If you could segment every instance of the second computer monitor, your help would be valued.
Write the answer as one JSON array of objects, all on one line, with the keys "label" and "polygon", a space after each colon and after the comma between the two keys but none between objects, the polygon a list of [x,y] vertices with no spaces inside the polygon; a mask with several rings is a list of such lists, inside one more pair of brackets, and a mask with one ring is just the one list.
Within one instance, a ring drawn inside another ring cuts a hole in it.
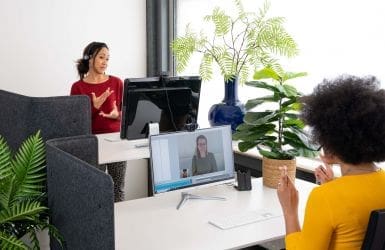
[{"label": "second computer monitor", "polygon": [[154,135],[150,137],[150,151],[151,169],[153,192],[155,194],[188,187],[232,179],[234,178],[234,162],[232,144],[232,134],[230,126],[222,126],[196,130],[192,132],[165,133],[160,135]]},{"label": "second computer monitor", "polygon": [[122,111],[121,138],[134,139],[144,138],[148,136],[148,127],[150,123],[159,123],[159,128],[160,132],[178,131],[196,129],[197,123],[201,82],[201,78],[196,76],[189,77],[162,77],[140,78],[129,78],[124,80],[124,89]]}]

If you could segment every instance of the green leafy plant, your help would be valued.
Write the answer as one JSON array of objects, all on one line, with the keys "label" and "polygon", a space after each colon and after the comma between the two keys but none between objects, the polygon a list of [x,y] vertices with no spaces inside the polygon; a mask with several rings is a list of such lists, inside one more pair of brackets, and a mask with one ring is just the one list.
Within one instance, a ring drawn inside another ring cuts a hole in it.
[{"label": "green leafy plant", "polygon": [[[298,77],[306,76],[305,72],[294,73],[292,72],[285,72],[280,74],[270,68],[265,68],[254,73],[254,81],[245,83],[250,86],[265,90],[269,93],[268,95],[248,100],[245,106],[247,111],[244,118],[244,123],[238,126],[233,136],[233,140],[240,140],[238,146],[240,151],[244,152],[251,148],[256,147],[261,155],[271,159],[287,160],[299,156],[311,157],[316,155],[316,148],[310,141],[308,136],[304,130],[304,123],[298,118],[298,112],[301,107],[299,100],[300,94],[294,86],[288,84],[287,81]],[[253,110],[261,104],[268,104],[273,106],[273,109],[260,111]],[[267,81],[259,81],[261,80],[269,80]]]},{"label": "green leafy plant", "polygon": [[269,66],[279,72],[281,71],[281,67],[277,59],[273,57],[277,55],[291,57],[297,55],[298,51],[296,43],[283,26],[285,19],[282,17],[269,17],[268,12],[270,5],[267,0],[257,14],[250,12],[246,12],[243,7],[241,0],[234,0],[238,14],[236,17],[232,17],[219,7],[214,8],[212,14],[205,16],[204,20],[214,26],[214,31],[201,31],[199,34],[192,31],[188,24],[185,35],[177,38],[171,43],[171,47],[176,59],[177,72],[183,71],[187,65],[193,53],[197,52],[202,54],[199,72],[203,80],[211,80],[213,73],[212,66],[215,61],[226,81],[237,75],[242,84],[248,77],[250,72],[254,71],[264,66]]},{"label": "green leafy plant", "polygon": [[56,228],[48,223],[48,208],[43,205],[46,201],[45,184],[46,179],[45,160],[45,148],[39,131],[34,135],[30,136],[21,146],[14,157],[4,138],[0,135],[0,243],[1,249],[29,249],[29,246],[23,242],[20,238],[27,234],[30,237],[33,249],[39,249],[39,242],[36,233],[40,230],[48,229],[50,235],[56,238],[61,245],[64,241]]}]

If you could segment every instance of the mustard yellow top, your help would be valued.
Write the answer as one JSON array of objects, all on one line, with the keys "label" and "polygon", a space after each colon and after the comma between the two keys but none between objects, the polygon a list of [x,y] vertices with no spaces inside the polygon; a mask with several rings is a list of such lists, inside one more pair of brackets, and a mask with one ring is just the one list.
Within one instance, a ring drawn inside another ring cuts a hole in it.
[{"label": "mustard yellow top", "polygon": [[364,238],[370,214],[372,210],[385,208],[385,171],[381,170],[376,172],[366,174],[345,176],[339,178],[315,188],[309,196],[306,207],[303,226],[301,232],[292,233],[286,236],[286,249],[289,250],[317,250],[336,249],[334,250],[347,249],[352,250],[360,248]]}]

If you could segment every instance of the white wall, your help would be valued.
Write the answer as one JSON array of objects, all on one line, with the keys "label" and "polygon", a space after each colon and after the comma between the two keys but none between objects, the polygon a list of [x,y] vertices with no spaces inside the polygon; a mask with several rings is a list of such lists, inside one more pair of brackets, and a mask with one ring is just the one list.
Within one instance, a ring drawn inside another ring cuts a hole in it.
[{"label": "white wall", "polygon": [[144,77],[146,73],[146,19],[145,10],[146,0],[113,0],[109,1],[95,0],[0,0],[0,88],[9,91],[32,96],[45,96],[68,95],[72,83],[78,79],[74,62],[82,55],[83,48],[91,41],[99,41],[108,43],[111,56],[107,73],[118,76],[123,79],[127,77]]}]

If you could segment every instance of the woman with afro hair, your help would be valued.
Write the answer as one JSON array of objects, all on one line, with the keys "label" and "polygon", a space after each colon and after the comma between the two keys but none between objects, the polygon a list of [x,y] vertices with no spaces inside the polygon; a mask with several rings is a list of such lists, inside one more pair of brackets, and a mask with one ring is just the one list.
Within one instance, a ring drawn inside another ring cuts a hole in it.
[{"label": "woman with afro hair", "polygon": [[[325,80],[315,88],[312,94],[302,98],[303,108],[301,115],[303,120],[311,129],[314,141],[321,145],[323,150],[321,157],[324,165],[318,167],[315,172],[316,178],[320,180],[322,185],[313,189],[308,199],[306,207],[303,228],[300,227],[298,215],[298,193],[292,181],[287,176],[283,168],[277,191],[283,212],[286,226],[286,250],[297,249],[360,249],[364,238],[371,210],[385,208],[385,171],[378,167],[375,162],[385,161],[385,90],[380,89],[380,84],[375,77],[359,77],[344,75],[332,80]],[[342,176],[334,179],[331,164],[336,164],[340,166]]]}]

